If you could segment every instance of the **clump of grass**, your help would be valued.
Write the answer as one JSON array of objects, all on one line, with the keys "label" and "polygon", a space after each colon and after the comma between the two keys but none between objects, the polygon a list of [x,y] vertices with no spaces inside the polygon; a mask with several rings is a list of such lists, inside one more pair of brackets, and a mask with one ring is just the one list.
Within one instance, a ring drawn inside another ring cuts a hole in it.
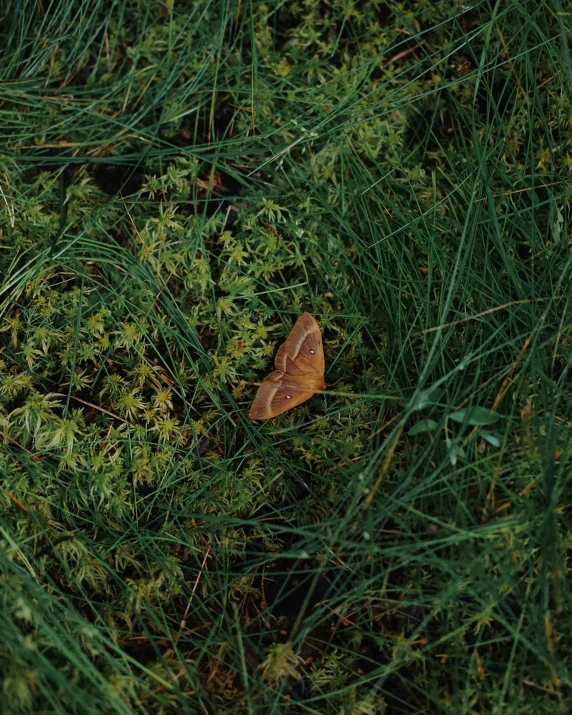
[{"label": "clump of grass", "polygon": [[[0,556],[2,708],[8,712],[303,712],[378,713],[567,712],[570,693],[569,485],[570,481],[570,119],[567,15],[555,3],[380,3],[312,2],[297,4],[115,3],[7,4],[3,23],[0,290]],[[270,369],[277,346],[302,310],[311,311],[322,324],[330,391],[266,424],[254,425],[245,416],[258,380]]]}]

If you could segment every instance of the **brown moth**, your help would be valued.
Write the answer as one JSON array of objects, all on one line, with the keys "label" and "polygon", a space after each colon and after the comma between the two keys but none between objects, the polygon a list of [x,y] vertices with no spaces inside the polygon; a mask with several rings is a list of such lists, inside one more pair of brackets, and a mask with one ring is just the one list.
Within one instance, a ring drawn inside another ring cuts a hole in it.
[{"label": "brown moth", "polygon": [[305,312],[298,319],[285,342],[279,347],[275,360],[276,370],[270,373],[261,384],[248,414],[250,419],[261,420],[272,418],[302,403],[327,386],[324,380],[325,364],[321,333],[318,323],[309,313]]}]

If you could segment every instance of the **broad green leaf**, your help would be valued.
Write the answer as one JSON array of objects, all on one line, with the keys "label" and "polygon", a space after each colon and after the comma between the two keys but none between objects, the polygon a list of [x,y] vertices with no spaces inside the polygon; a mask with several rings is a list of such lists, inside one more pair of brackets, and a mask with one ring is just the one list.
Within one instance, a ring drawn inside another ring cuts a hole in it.
[{"label": "broad green leaf", "polygon": [[421,392],[416,402],[411,405],[411,409],[416,411],[420,411],[424,409],[428,406],[435,404],[437,401],[441,392],[438,386],[432,386],[427,389]]},{"label": "broad green leaf", "polygon": [[407,433],[412,436],[422,433],[427,432],[432,432],[438,425],[438,423],[431,419],[422,419],[415,423]]},{"label": "broad green leaf", "polygon": [[458,459],[463,459],[466,457],[466,453],[459,443],[455,442],[448,442],[449,452],[449,458],[452,466],[456,466]]},{"label": "broad green leaf", "polygon": [[473,426],[486,426],[495,424],[499,418],[499,414],[487,408],[479,407],[469,407],[463,408],[450,415],[450,419],[459,423],[466,423]]},{"label": "broad green leaf", "polygon": [[501,443],[501,439],[499,435],[495,433],[484,430],[478,431],[478,435],[495,447],[500,447]]}]

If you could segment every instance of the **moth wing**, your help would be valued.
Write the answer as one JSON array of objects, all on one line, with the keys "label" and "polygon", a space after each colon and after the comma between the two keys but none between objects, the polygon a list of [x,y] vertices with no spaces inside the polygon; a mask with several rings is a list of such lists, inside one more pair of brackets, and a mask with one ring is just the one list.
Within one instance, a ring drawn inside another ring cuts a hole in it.
[{"label": "moth wing", "polygon": [[311,373],[324,377],[325,363],[321,332],[318,323],[309,313],[305,312],[299,317],[286,340],[277,351],[275,362],[276,369],[291,376],[301,375]]},{"label": "moth wing", "polygon": [[288,375],[279,371],[274,371],[264,379],[260,386],[248,414],[249,419],[260,420],[272,418],[302,403],[314,395],[320,389],[318,385],[319,381],[295,375]]}]

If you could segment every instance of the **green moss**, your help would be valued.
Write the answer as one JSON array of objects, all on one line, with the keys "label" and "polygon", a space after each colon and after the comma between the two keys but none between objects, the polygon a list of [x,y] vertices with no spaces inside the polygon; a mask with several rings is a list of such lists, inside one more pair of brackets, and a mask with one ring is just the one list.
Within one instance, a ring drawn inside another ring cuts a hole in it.
[{"label": "green moss", "polygon": [[[0,195],[0,631],[0,709],[7,712],[288,712],[377,713],[568,712],[570,695],[569,498],[570,471],[569,206],[572,139],[567,15],[558,3],[342,2],[236,4],[121,2],[7,4],[2,41]],[[249,403],[295,319],[306,309],[322,324],[328,391],[275,419],[256,426],[247,419]]]}]

